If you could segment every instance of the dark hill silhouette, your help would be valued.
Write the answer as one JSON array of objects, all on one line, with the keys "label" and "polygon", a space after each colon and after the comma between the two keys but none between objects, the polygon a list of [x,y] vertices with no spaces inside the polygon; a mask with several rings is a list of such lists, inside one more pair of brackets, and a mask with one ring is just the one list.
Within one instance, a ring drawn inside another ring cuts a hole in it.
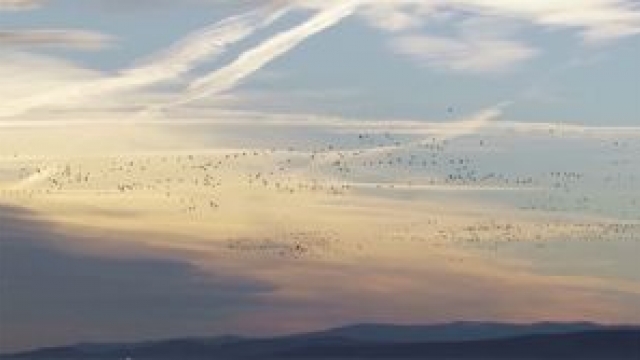
[{"label": "dark hill silhouette", "polygon": [[563,324],[545,323],[526,325],[464,322],[429,326],[355,325],[321,332],[261,339],[253,339],[230,336],[206,339],[202,338],[181,339],[130,344],[82,344],[74,346],[41,349],[25,353],[0,356],[4,360],[14,359],[55,360],[94,360],[137,359],[156,360],[245,359],[439,359],[587,359],[640,360],[640,327],[608,327],[585,323]]},{"label": "dark hill silhouette", "polygon": [[326,347],[316,346],[278,354],[275,358],[310,359],[473,359],[507,359],[511,360],[526,359],[612,359],[640,359],[640,330],[610,330],[560,334],[529,335],[503,339],[463,341],[459,342],[394,343],[354,344]]},{"label": "dark hill silhouette", "polygon": [[357,324],[309,334],[300,336],[320,337],[335,336],[365,341],[402,342],[421,342],[479,340],[512,337],[522,335],[566,333],[607,329],[617,329],[625,327],[608,327],[588,322],[563,323],[543,322],[531,324],[512,324],[492,322],[454,322],[430,325],[400,325],[378,324]]}]

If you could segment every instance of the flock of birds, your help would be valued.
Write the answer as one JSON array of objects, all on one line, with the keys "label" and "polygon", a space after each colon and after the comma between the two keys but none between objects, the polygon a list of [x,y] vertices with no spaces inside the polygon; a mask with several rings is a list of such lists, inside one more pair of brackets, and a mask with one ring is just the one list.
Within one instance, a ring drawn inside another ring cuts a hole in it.
[{"label": "flock of birds", "polygon": [[[495,151],[492,138],[469,138],[463,143],[436,137],[418,141],[388,133],[362,133],[351,136],[347,145],[338,143],[302,148],[267,149],[117,156],[87,159],[82,158],[61,160],[28,158],[16,154],[6,161],[0,176],[0,199],[26,202],[62,194],[71,195],[78,193],[101,197],[113,197],[125,202],[142,194],[165,203],[167,207],[185,215],[216,222],[216,215],[233,202],[233,192],[245,189],[291,197],[303,194],[344,197],[353,194],[377,192],[389,197],[407,191],[426,192],[441,189],[512,189],[510,197],[519,211],[537,214],[583,214],[595,216],[605,214],[613,197],[617,208],[617,221],[593,220],[574,221],[550,220],[531,226],[491,219],[459,226],[439,225],[437,218],[429,221],[428,231],[405,229],[392,235],[400,241],[410,240],[440,246],[463,244],[496,249],[499,244],[518,241],[543,241],[545,234],[554,233],[558,238],[588,241],[595,240],[640,241],[640,175],[637,171],[640,159],[640,143],[619,140],[603,142],[603,146],[615,155],[617,150],[621,156],[611,156],[603,173],[589,172],[578,168],[522,171],[506,171],[483,161],[481,154]],[[227,246],[231,251],[298,257],[330,252],[340,241],[337,233],[315,230],[286,233],[263,239],[230,239]]]}]

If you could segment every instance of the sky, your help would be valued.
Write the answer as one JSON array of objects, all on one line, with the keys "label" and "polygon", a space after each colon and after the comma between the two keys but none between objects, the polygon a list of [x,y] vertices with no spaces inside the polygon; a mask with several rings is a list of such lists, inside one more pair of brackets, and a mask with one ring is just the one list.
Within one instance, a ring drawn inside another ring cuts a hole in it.
[{"label": "sky", "polygon": [[468,0],[241,0],[136,0],[0,0],[0,352],[80,342],[118,341],[229,334],[263,336],[315,330],[355,323],[423,324],[453,321],[590,321],[606,323],[639,323],[640,289],[640,123],[640,4],[634,0],[564,0],[548,1]]}]

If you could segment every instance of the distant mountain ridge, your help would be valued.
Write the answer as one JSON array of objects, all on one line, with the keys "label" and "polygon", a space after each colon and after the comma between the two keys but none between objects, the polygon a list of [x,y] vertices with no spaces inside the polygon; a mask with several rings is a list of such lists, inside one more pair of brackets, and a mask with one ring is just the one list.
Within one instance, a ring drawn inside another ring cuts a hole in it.
[{"label": "distant mountain ridge", "polygon": [[557,323],[511,324],[484,322],[456,322],[436,325],[403,325],[363,324],[347,326],[324,331],[260,339],[234,336],[226,336],[210,338],[191,338],[123,344],[86,344],[40,349],[23,353],[0,355],[1,360],[27,359],[40,360],[86,360],[145,359],[149,360],[254,359],[400,359],[408,358],[435,359],[631,359],[640,360],[640,326],[607,326],[590,323]]},{"label": "distant mountain ridge", "polygon": [[372,341],[405,342],[436,341],[453,341],[480,340],[500,338],[522,335],[545,334],[554,334],[596,330],[606,330],[630,328],[630,326],[608,326],[587,322],[558,323],[548,322],[542,322],[530,324],[514,324],[491,322],[467,322],[461,321],[457,322],[428,325],[400,325],[378,324],[359,324],[336,328],[321,332],[311,333],[305,336],[339,336],[355,340]]}]

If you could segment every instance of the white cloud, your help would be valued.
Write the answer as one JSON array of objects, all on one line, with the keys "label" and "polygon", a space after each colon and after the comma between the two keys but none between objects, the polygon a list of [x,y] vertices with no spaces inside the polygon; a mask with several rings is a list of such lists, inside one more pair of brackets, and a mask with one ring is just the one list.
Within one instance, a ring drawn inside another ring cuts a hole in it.
[{"label": "white cloud", "polygon": [[[403,19],[413,18],[418,14],[438,13],[454,11],[462,12],[470,16],[493,16],[523,20],[539,26],[554,28],[575,28],[585,42],[611,40],[640,33],[640,8],[636,0],[546,0],[524,1],[501,0],[370,0],[369,6],[381,13],[387,8],[394,14],[392,18]],[[381,16],[367,16],[371,24],[380,28],[389,28],[389,20]]]},{"label": "white cloud", "polygon": [[179,105],[229,90],[247,77],[253,74],[274,60],[284,55],[312,36],[330,28],[354,13],[361,4],[363,0],[352,0],[341,2],[320,11],[309,20],[298,26],[273,36],[259,45],[241,54],[239,58],[230,64],[202,77],[191,83],[188,93],[172,105]]},{"label": "white cloud", "polygon": [[89,50],[95,50],[103,48],[109,45],[112,41],[112,37],[99,33],[90,31],[71,29],[54,29],[50,30],[0,30],[0,45],[14,47],[59,47]]},{"label": "white cloud", "polygon": [[409,55],[413,57],[423,64],[442,69],[469,72],[492,72],[506,70],[521,62],[529,59],[537,54],[537,50],[517,41],[502,39],[490,39],[470,37],[452,38],[424,35],[407,35],[396,39],[393,43],[393,49],[399,53]]},{"label": "white cloud", "polygon": [[96,81],[102,76],[99,72],[84,69],[71,62],[52,57],[15,52],[5,52],[0,54],[0,97],[2,101],[2,113],[13,107],[21,107],[26,104],[20,103],[36,93],[55,93],[57,89],[78,86],[82,83]]},{"label": "white cloud", "polygon": [[572,27],[580,30],[583,38],[587,41],[600,38],[615,38],[637,33],[640,29],[640,11],[637,4],[633,1],[617,0],[567,0],[557,1],[549,0],[527,1],[489,0],[459,0],[460,3],[476,7],[481,10],[493,12],[507,16],[513,16],[527,19],[539,25],[555,27]]},{"label": "white cloud", "polygon": [[[262,27],[268,26],[285,14],[294,6],[318,11],[309,20],[298,26],[277,34],[255,47],[244,52],[235,61],[192,82],[184,94],[169,94],[169,98],[178,98],[167,106],[179,105],[230,90],[274,60],[286,54],[310,37],[338,24],[344,19],[356,13],[364,15],[372,24],[393,32],[392,46],[395,51],[411,56],[423,65],[449,70],[465,72],[491,72],[507,70],[535,56],[540,51],[519,38],[510,23],[525,21],[547,26],[579,28],[585,39],[597,40],[608,39],[633,33],[637,28],[638,10],[628,2],[617,0],[585,0],[579,4],[575,0],[553,1],[517,2],[502,0],[456,0],[450,1],[432,0],[361,0],[339,1],[301,0],[297,1],[270,1],[266,7],[240,16],[233,17],[191,34],[164,52],[154,55],[139,65],[113,74],[96,73],[93,81],[75,82],[70,86],[33,88],[33,93],[6,103],[0,111],[0,116],[14,116],[38,107],[79,105],[106,93],[112,98],[123,99],[130,91],[177,79],[188,74],[198,66],[224,52],[231,45],[246,38]],[[66,43],[86,44],[88,37],[76,36],[70,33],[42,33],[32,32],[28,35],[5,32],[4,43],[25,44]],[[417,30],[432,20],[445,18],[456,12],[463,12],[465,20],[453,22],[456,32],[448,37],[426,34]],[[36,2],[6,1],[0,0],[0,4]],[[142,98],[146,95],[140,92],[136,95]]]},{"label": "white cloud", "polygon": [[42,1],[38,0],[0,0],[0,11],[14,11],[29,10],[37,7],[41,5]]},{"label": "white cloud", "polygon": [[[421,64],[441,69],[470,72],[500,71],[508,69],[535,56],[540,51],[517,36],[513,25],[522,22],[550,29],[574,29],[586,44],[598,43],[640,33],[640,7],[631,1],[617,0],[563,0],[559,1],[463,0],[446,1],[436,0],[370,0],[362,13],[371,26],[393,33],[392,48],[399,53],[411,56],[418,60]],[[441,19],[447,19],[446,26],[452,26],[457,33],[453,36],[434,35],[425,30],[426,25],[442,24]],[[459,14],[452,20],[452,14]]]},{"label": "white cloud", "polygon": [[202,62],[208,60],[223,53],[229,46],[246,38],[262,27],[270,25],[286,13],[289,9],[285,7],[272,12],[268,12],[262,9],[226,19],[209,27],[200,30],[186,37],[179,42],[160,54],[153,56],[143,65],[122,72],[122,77],[137,83],[148,84],[161,80],[170,79],[186,73]]},{"label": "white cloud", "polygon": [[[99,95],[121,93],[172,80],[188,72],[204,61],[209,61],[225,52],[230,45],[244,39],[260,28],[271,24],[287,12],[288,7],[267,10],[261,9],[227,19],[193,33],[159,54],[150,57],[137,66],[122,71],[114,75],[101,74],[90,81],[61,84],[56,87],[37,87],[43,82],[37,79],[30,88],[33,92],[7,102],[0,112],[0,116],[15,116],[40,107],[77,105],[95,98]],[[23,85],[11,81],[11,75],[2,84],[10,87]],[[45,80],[49,75],[57,77],[56,69],[50,69],[53,73],[44,75]],[[5,59],[13,67],[18,66],[12,59]],[[30,73],[30,66],[20,71]],[[65,68],[69,68],[72,64],[66,63]],[[2,37],[0,32],[0,43],[2,43]],[[100,101],[105,101],[104,96]],[[32,60],[36,57],[31,55]]]},{"label": "white cloud", "polygon": [[423,6],[401,5],[386,3],[381,4],[375,4],[364,7],[362,13],[369,23],[384,30],[393,32],[409,30],[415,29],[424,26],[434,12],[433,6]]}]

